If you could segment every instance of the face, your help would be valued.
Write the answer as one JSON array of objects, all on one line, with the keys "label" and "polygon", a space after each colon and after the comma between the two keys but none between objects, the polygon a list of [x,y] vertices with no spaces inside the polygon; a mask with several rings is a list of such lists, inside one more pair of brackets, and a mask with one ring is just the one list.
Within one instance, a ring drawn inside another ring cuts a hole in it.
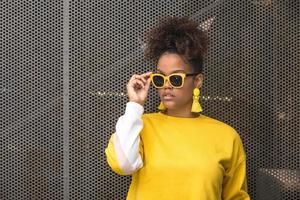
[{"label": "face", "polygon": [[[174,110],[191,109],[193,93],[193,89],[196,87],[200,88],[202,86],[203,78],[203,74],[199,74],[196,76],[186,76],[184,82],[183,87],[179,88],[174,88],[170,85],[168,80],[163,88],[157,89],[161,100],[164,104],[166,108],[170,110]],[[173,73],[180,72],[187,74],[193,72],[192,68],[186,63],[184,61],[178,54],[174,53],[163,53],[159,59],[157,65],[157,73],[160,73],[164,75],[169,75]]]}]

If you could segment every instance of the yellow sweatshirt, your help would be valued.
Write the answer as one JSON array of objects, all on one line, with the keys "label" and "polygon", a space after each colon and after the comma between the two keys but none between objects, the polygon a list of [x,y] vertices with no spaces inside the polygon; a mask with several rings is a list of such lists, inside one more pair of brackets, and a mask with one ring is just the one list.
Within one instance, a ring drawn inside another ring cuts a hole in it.
[{"label": "yellow sweatshirt", "polygon": [[132,179],[126,200],[237,200],[249,200],[250,198],[247,192],[246,163],[246,155],[239,134],[230,126],[220,121],[201,114],[198,118],[186,118],[169,116],[160,112],[144,114],[142,106],[133,102],[128,102],[126,109],[125,114],[119,118],[116,127],[116,132],[112,134],[105,150],[107,161],[112,170],[118,174],[123,175],[132,175]]}]

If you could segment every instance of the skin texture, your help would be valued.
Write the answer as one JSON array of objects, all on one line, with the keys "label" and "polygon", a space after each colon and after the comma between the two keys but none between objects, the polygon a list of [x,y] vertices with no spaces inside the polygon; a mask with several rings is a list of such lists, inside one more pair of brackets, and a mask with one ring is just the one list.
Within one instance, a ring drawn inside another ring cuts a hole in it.
[{"label": "skin texture", "polygon": [[[204,78],[202,74],[198,74],[197,76],[189,76],[185,78],[183,88],[173,88],[167,81],[164,87],[157,90],[161,100],[164,104],[167,109],[164,113],[171,116],[180,117],[195,117],[199,115],[191,112],[191,108],[193,100],[193,90],[196,86],[201,90]],[[129,100],[140,104],[143,106],[147,98],[148,93],[150,85],[150,80],[149,75],[153,72],[149,72],[139,75],[135,74],[131,77],[127,85],[127,91]],[[175,53],[169,53],[167,52],[161,55],[157,63],[157,72],[168,75],[177,71],[180,70],[180,72],[189,73],[193,73],[193,70],[191,66],[187,64],[181,56]],[[172,95],[172,99],[165,99],[164,96],[167,92]]]}]

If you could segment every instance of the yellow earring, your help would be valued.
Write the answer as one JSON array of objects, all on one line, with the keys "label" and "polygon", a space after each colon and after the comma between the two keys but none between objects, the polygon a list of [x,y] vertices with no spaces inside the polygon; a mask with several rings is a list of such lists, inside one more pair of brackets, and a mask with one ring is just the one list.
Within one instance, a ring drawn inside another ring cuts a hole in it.
[{"label": "yellow earring", "polygon": [[191,112],[197,112],[195,113],[202,112],[202,108],[199,102],[200,95],[200,91],[199,88],[194,88],[193,93],[193,101],[192,105]]},{"label": "yellow earring", "polygon": [[161,101],[158,107],[159,110],[165,110],[166,108],[163,103],[162,101]]}]

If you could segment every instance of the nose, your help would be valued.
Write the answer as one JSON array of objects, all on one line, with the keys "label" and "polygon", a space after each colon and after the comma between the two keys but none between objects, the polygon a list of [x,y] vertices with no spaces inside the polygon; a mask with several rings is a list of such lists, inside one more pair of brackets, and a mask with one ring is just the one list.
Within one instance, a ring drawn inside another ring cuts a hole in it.
[{"label": "nose", "polygon": [[172,88],[172,86],[169,81],[170,80],[166,80],[164,87],[165,88]]}]

